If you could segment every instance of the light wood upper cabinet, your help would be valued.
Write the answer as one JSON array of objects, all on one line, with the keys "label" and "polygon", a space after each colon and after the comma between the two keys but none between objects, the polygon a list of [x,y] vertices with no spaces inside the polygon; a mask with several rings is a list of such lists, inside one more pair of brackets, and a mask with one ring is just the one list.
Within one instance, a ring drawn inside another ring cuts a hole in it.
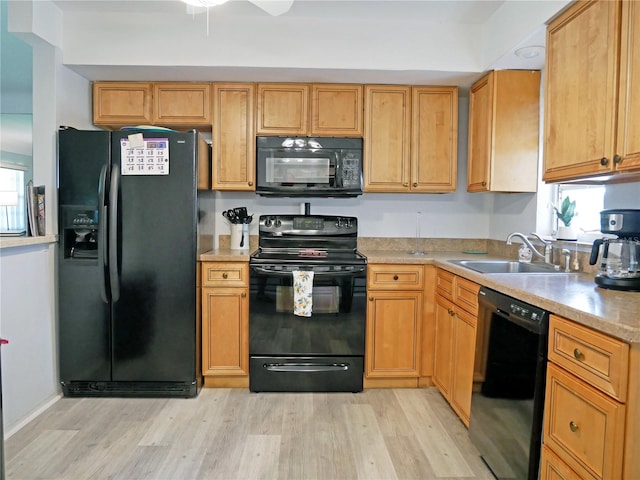
[{"label": "light wood upper cabinet", "polygon": [[412,94],[411,179],[411,192],[418,193],[456,191],[457,162],[458,90],[454,87],[412,87]]},{"label": "light wood upper cabinet", "polygon": [[457,104],[457,87],[418,87],[387,85],[365,85],[365,112],[364,135],[365,144],[364,187],[365,192],[408,193],[441,192],[454,191],[456,186]]},{"label": "light wood upper cabinet", "polygon": [[152,83],[146,82],[93,82],[93,124],[98,125],[110,126],[121,125],[152,124],[153,92]]},{"label": "light wood upper cabinet", "polygon": [[187,126],[206,125],[211,125],[211,116],[210,112],[211,106],[210,91],[211,87],[210,83],[170,82],[153,84],[153,97],[154,105],[152,122],[157,125]]},{"label": "light wood upper cabinet", "polygon": [[365,85],[364,161],[364,192],[408,192],[410,177],[411,99],[411,89],[407,86],[383,85]]},{"label": "light wood upper cabinet", "polygon": [[256,135],[307,135],[309,131],[309,98],[310,86],[306,84],[297,84],[277,83],[273,84],[259,83],[257,87]]},{"label": "light wood upper cabinet", "polygon": [[254,122],[255,84],[231,83],[214,83],[213,88],[213,120],[212,188],[216,190],[255,191],[255,145]]},{"label": "light wood upper cabinet", "polygon": [[617,181],[634,180],[640,172],[640,120],[637,113],[640,108],[640,7],[637,2],[594,0],[586,2],[577,2],[551,23],[547,29],[545,88],[544,181],[555,182],[595,178],[599,181]]},{"label": "light wood upper cabinet", "polygon": [[93,82],[93,124],[117,128],[121,126],[148,124],[173,127],[210,127],[211,123],[210,107],[210,83],[178,82]]},{"label": "light wood upper cabinet", "polygon": [[537,180],[539,148],[540,71],[503,70],[490,72],[475,83],[470,91],[469,126],[469,147],[467,192],[487,191],[502,192],[535,192],[537,188]]},{"label": "light wood upper cabinet", "polygon": [[311,123],[310,134],[320,136],[349,136],[360,137],[363,133],[363,86],[354,84],[313,84],[311,92]]},{"label": "light wood upper cabinet", "polygon": [[311,84],[277,83],[273,84],[259,83],[257,89],[256,135],[300,135],[357,137],[362,136],[363,109],[362,85],[350,84]]}]

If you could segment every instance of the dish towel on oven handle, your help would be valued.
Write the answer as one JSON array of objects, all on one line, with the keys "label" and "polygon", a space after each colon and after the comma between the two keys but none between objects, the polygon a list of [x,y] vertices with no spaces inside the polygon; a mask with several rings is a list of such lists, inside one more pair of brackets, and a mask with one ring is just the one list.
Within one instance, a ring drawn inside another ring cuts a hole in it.
[{"label": "dish towel on oven handle", "polygon": [[293,314],[299,316],[310,317],[312,313],[312,296],[314,272],[302,270],[300,271],[293,271]]}]

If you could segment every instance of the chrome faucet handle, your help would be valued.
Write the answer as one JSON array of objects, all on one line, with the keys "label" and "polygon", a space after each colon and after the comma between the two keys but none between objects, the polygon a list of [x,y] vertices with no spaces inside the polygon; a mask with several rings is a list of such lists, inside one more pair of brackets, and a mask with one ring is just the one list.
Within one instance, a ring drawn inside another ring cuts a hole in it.
[{"label": "chrome faucet handle", "polygon": [[552,262],[552,253],[553,245],[551,241],[545,240],[538,234],[534,232],[530,234],[539,240],[539,241],[543,243],[544,247],[544,257],[545,263],[547,263],[551,264]]},{"label": "chrome faucet handle", "polygon": [[547,240],[545,240],[538,234],[534,232],[533,231],[530,235],[534,236],[535,237],[541,242],[545,245],[551,245],[551,242]]}]

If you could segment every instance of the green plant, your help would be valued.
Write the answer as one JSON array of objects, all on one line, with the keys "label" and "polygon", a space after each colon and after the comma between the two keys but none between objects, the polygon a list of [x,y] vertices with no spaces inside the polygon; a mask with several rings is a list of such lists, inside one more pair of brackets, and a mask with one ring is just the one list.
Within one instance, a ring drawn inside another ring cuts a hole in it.
[{"label": "green plant", "polygon": [[576,201],[571,201],[569,196],[567,196],[562,203],[560,210],[555,206],[554,207],[555,212],[559,220],[563,222],[566,227],[569,227],[573,218],[577,214],[575,211]]}]

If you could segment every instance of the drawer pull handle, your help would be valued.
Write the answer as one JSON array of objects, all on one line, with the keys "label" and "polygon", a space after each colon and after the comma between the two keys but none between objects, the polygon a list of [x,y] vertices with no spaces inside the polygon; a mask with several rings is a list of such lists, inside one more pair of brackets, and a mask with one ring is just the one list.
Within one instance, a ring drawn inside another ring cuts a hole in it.
[{"label": "drawer pull handle", "polygon": [[579,428],[577,424],[573,421],[570,421],[569,423],[569,427],[572,432],[576,432]]},{"label": "drawer pull handle", "polygon": [[228,277],[228,273],[226,272],[225,272],[222,274],[222,278],[225,279],[229,278]]},{"label": "drawer pull handle", "polygon": [[579,360],[580,361],[584,360],[584,354],[577,348],[575,348],[573,352],[575,359]]},{"label": "drawer pull handle", "polygon": [[393,280],[396,281],[399,279],[398,275],[394,275]]}]

